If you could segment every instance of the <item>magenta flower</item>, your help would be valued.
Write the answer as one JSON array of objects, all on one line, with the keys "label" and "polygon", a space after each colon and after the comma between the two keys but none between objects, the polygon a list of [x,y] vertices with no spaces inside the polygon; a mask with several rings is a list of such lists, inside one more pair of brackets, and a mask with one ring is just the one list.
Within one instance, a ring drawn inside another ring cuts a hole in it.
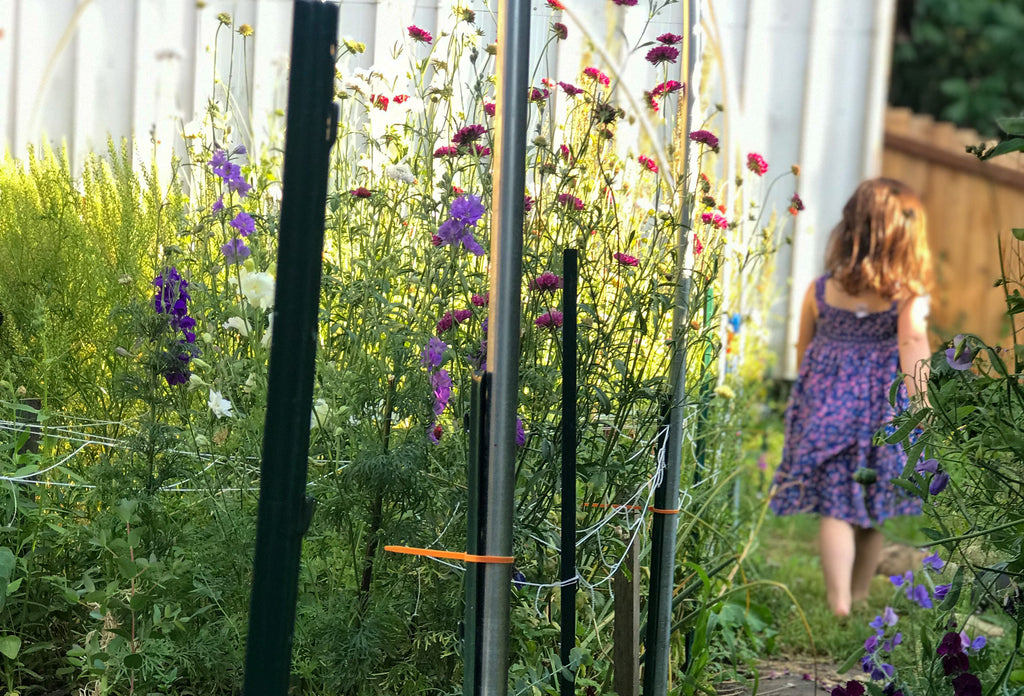
[{"label": "magenta flower", "polygon": [[673,80],[669,80],[656,86],[651,90],[651,94],[656,97],[662,96],[681,90],[685,89],[685,85],[679,81]]},{"label": "magenta flower", "polygon": [[491,149],[481,145],[474,143],[473,145],[475,153],[478,157],[482,157],[487,156],[491,154]]},{"label": "magenta flower", "polygon": [[639,263],[637,258],[621,252],[617,252],[612,256],[620,265],[637,267]]},{"label": "magenta flower", "polygon": [[567,145],[561,144],[559,147],[559,154],[563,159],[567,160],[571,159],[571,151]]},{"label": "magenta flower", "polygon": [[747,157],[747,167],[758,176],[762,176],[768,171],[768,164],[760,154],[754,153],[750,153]]},{"label": "magenta flower", "polygon": [[469,319],[472,315],[472,310],[466,309],[454,310],[453,317],[456,324],[461,323]]},{"label": "magenta flower", "polygon": [[558,201],[561,206],[568,208],[573,208],[578,211],[582,211],[584,208],[584,204],[582,200],[568,193],[563,193],[558,196]]},{"label": "magenta flower", "polygon": [[516,420],[515,444],[519,447],[523,447],[526,443],[526,434],[523,422],[518,416]]},{"label": "magenta flower", "polygon": [[701,254],[704,248],[703,244],[695,232],[693,238],[694,254],[697,255]]},{"label": "magenta flower", "polygon": [[543,101],[547,99],[550,93],[548,89],[544,88],[540,88],[532,87],[530,91],[530,95],[529,97],[530,101],[538,102]]},{"label": "magenta flower", "polygon": [[665,45],[661,45],[653,48],[646,54],[645,59],[653,65],[658,65],[662,63],[675,63],[679,55],[679,50],[671,46]]},{"label": "magenta flower", "polygon": [[557,83],[569,97],[574,97],[584,92],[584,90],[568,82],[561,81]]},{"label": "magenta flower", "polygon": [[355,198],[364,199],[371,197],[372,191],[365,187],[359,187],[349,191],[350,195]]},{"label": "magenta flower", "polygon": [[436,149],[433,154],[433,158],[453,157],[458,155],[458,147],[454,145],[449,145],[447,146],[443,146]]},{"label": "magenta flower", "polygon": [[567,28],[565,24],[559,22],[553,23],[552,29],[557,39],[561,40],[565,40],[567,37]]},{"label": "magenta flower", "polygon": [[495,115],[496,109],[496,104],[493,102],[485,102],[483,108],[485,114],[492,117]]},{"label": "magenta flower", "polygon": [[429,44],[432,42],[433,38],[431,34],[425,30],[414,25],[411,25],[407,27],[408,36],[415,41]]},{"label": "magenta flower", "polygon": [[804,210],[804,205],[801,199],[797,193],[794,193],[791,199],[790,203],[789,212],[794,216],[800,211]]},{"label": "magenta flower", "polygon": [[557,310],[551,310],[539,316],[534,322],[537,327],[553,330],[556,330],[562,326],[563,322],[563,314]]},{"label": "magenta flower", "polygon": [[482,295],[478,294],[473,294],[471,298],[471,303],[475,306],[480,307],[489,306],[489,291]]},{"label": "magenta flower", "polygon": [[659,169],[655,161],[649,157],[642,155],[638,156],[638,162],[643,166],[649,171],[653,173],[658,173]]},{"label": "magenta flower", "polygon": [[638,4],[638,0],[612,0],[615,5],[620,6],[635,6]]},{"label": "magenta flower", "polygon": [[610,86],[610,78],[596,67],[588,67],[583,70],[584,75],[596,81],[603,86]]},{"label": "magenta flower", "polygon": [[670,33],[665,33],[657,37],[656,39],[659,43],[667,45],[673,45],[677,44],[681,42],[683,38],[681,35],[674,34],[669,32]]},{"label": "magenta flower", "polygon": [[479,124],[475,124],[465,126],[457,131],[451,140],[455,143],[460,144],[467,144],[476,141],[486,133],[486,127]]},{"label": "magenta flower", "polygon": [[563,281],[559,276],[549,271],[545,271],[530,283],[530,288],[542,292],[553,292],[562,287]]},{"label": "magenta flower", "polygon": [[533,198],[528,194],[524,194],[524,212],[530,212],[533,207]]},{"label": "magenta flower", "polygon": [[706,130],[698,130],[690,133],[689,138],[691,141],[701,143],[706,145],[715,152],[718,152],[719,140],[714,134]]}]

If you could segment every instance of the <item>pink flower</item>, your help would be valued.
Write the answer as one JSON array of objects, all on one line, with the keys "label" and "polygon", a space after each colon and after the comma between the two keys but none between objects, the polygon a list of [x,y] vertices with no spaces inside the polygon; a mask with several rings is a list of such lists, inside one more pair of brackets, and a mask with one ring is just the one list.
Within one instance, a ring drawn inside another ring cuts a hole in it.
[{"label": "pink flower", "polygon": [[610,86],[610,78],[597,68],[593,67],[588,67],[583,70],[584,75],[593,79],[603,86]]},{"label": "pink flower", "polygon": [[570,83],[560,81],[558,84],[569,97],[574,97],[582,93],[584,90]]},{"label": "pink flower", "polygon": [[434,158],[449,157],[453,157],[458,154],[458,150],[457,146],[451,145],[439,147],[433,154]]},{"label": "pink flower", "polygon": [[658,173],[659,169],[655,161],[647,156],[641,155],[638,158],[638,162],[643,166],[649,171],[653,173]]},{"label": "pink flower", "polygon": [[411,25],[407,27],[408,36],[415,41],[426,43],[428,44],[432,42],[433,37],[429,32],[414,25]]},{"label": "pink flower", "polygon": [[492,117],[495,115],[496,108],[496,104],[493,102],[485,102],[483,108],[485,114]]},{"label": "pink flower", "polygon": [[533,207],[533,198],[528,194],[524,194],[524,211],[527,212],[531,211]]},{"label": "pink flower", "polygon": [[768,170],[768,165],[762,156],[756,153],[750,153],[747,157],[747,168],[759,176],[763,176]]},{"label": "pink flower", "polygon": [[553,292],[562,287],[563,281],[559,276],[549,271],[545,271],[530,283],[530,288],[542,292]]},{"label": "pink flower", "polygon": [[578,211],[584,210],[584,203],[579,198],[567,193],[563,193],[558,196],[558,200],[559,204],[565,207],[571,207]]},{"label": "pink flower", "polygon": [[363,199],[368,198],[373,194],[370,190],[365,187],[359,187],[350,191],[350,193],[353,197]]},{"label": "pink flower", "polygon": [[474,124],[465,126],[457,131],[451,140],[455,143],[460,144],[467,144],[475,141],[481,137],[486,133],[486,127],[479,124]]},{"label": "pink flower", "polygon": [[667,45],[661,45],[651,49],[644,58],[653,65],[658,65],[666,62],[671,63],[675,63],[679,55],[678,49]]},{"label": "pink flower", "polygon": [[567,37],[567,28],[565,24],[561,23],[554,23],[552,27],[554,33],[557,39],[561,40],[565,40]]},{"label": "pink flower", "polygon": [[389,105],[389,101],[387,97],[383,95],[371,95],[370,99],[373,106],[383,111],[387,111]]},{"label": "pink flower", "polygon": [[539,316],[534,322],[537,327],[555,330],[561,327],[563,323],[563,315],[560,311],[554,310],[551,310]]},{"label": "pink flower", "polygon": [[718,152],[719,140],[714,134],[706,130],[698,130],[690,133],[689,138],[691,141],[701,143],[707,145],[713,152]]},{"label": "pink flower", "polygon": [[487,156],[491,154],[491,149],[474,143],[474,148],[475,154],[479,157]]},{"label": "pink flower", "polygon": [[656,113],[660,110],[660,108],[653,93],[649,91],[645,91],[643,97],[649,108]]},{"label": "pink flower", "polygon": [[549,90],[541,88],[532,87],[530,93],[529,97],[530,101],[539,102],[544,100],[548,98],[549,94]]},{"label": "pink flower", "polygon": [[454,318],[451,311],[449,311],[444,313],[444,314],[437,324],[436,329],[437,334],[441,334],[451,329],[454,323]]},{"label": "pink flower", "polygon": [[489,291],[486,291],[483,295],[477,294],[473,294],[471,298],[471,303],[475,306],[479,307],[488,306],[489,302]]},{"label": "pink flower", "polygon": [[663,44],[668,45],[673,45],[677,44],[681,42],[683,38],[681,35],[670,33],[666,33],[657,37],[657,41]]},{"label": "pink flower", "polygon": [[699,255],[703,250],[703,245],[701,241],[695,233],[693,237],[694,254]]},{"label": "pink flower", "polygon": [[562,3],[558,0],[547,0],[547,5],[551,8],[557,10],[563,10],[565,9]]},{"label": "pink flower", "polygon": [[685,88],[684,84],[675,80],[668,80],[668,81],[661,83],[653,88],[651,92],[654,96],[663,96]]},{"label": "pink flower", "polygon": [[445,242],[439,235],[433,234],[431,238],[431,244],[436,247],[441,246]]},{"label": "pink flower", "polygon": [[453,317],[456,324],[460,323],[469,319],[472,315],[472,310],[468,309],[463,309],[459,310],[454,310]]},{"label": "pink flower", "polygon": [[620,6],[635,6],[638,4],[638,0],[612,0],[615,5]]},{"label": "pink flower", "polygon": [[728,226],[728,221],[722,215],[715,214],[712,221],[713,226],[719,229],[726,229]]},{"label": "pink flower", "polygon": [[639,262],[637,258],[621,252],[617,252],[612,257],[620,264],[626,266],[631,266],[635,267],[638,266]]},{"label": "pink flower", "polygon": [[571,158],[571,152],[568,146],[562,143],[559,147],[559,154],[563,159],[568,160]]}]

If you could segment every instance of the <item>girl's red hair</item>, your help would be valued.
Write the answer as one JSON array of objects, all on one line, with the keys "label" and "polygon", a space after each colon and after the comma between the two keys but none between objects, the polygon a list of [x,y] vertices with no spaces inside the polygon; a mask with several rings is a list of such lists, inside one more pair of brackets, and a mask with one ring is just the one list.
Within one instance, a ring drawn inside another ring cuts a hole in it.
[{"label": "girl's red hair", "polygon": [[931,257],[927,242],[925,210],[919,197],[906,184],[886,177],[864,181],[845,205],[841,222],[833,230],[827,247],[825,261],[826,268],[847,294],[856,295],[871,290],[886,298],[898,299],[927,294],[932,280]]}]

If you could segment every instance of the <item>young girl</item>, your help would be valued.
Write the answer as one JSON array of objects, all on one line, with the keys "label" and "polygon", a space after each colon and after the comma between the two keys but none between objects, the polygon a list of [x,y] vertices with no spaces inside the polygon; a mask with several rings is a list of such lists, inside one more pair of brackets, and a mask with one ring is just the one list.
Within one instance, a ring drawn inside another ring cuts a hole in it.
[{"label": "young girl", "polygon": [[[899,445],[873,445],[873,436],[924,387],[929,346],[927,336],[928,296],[931,268],[922,202],[907,186],[895,180],[880,178],[863,182],[844,207],[842,220],[832,233],[826,252],[826,273],[811,284],[804,297],[797,348],[799,373],[785,414],[785,442],[770,508],[779,516],[809,511],[820,514],[820,546],[828,603],[835,616],[848,616],[852,602],[866,598],[884,540],[877,526],[892,515],[919,514],[921,503],[890,482],[902,473],[907,457]],[[899,387],[895,408],[889,402],[890,389],[901,372],[907,376]],[[863,481],[873,471],[874,483],[858,483],[854,475],[858,469],[868,469],[856,477]]]}]

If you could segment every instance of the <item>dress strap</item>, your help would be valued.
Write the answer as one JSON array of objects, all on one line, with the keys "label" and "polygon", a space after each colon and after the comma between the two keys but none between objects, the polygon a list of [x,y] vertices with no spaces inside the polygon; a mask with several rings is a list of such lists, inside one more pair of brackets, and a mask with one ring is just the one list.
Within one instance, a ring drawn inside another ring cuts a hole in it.
[{"label": "dress strap", "polygon": [[825,283],[829,276],[828,274],[819,277],[815,282],[815,295],[819,312],[820,312],[825,305],[824,293],[825,291]]}]

